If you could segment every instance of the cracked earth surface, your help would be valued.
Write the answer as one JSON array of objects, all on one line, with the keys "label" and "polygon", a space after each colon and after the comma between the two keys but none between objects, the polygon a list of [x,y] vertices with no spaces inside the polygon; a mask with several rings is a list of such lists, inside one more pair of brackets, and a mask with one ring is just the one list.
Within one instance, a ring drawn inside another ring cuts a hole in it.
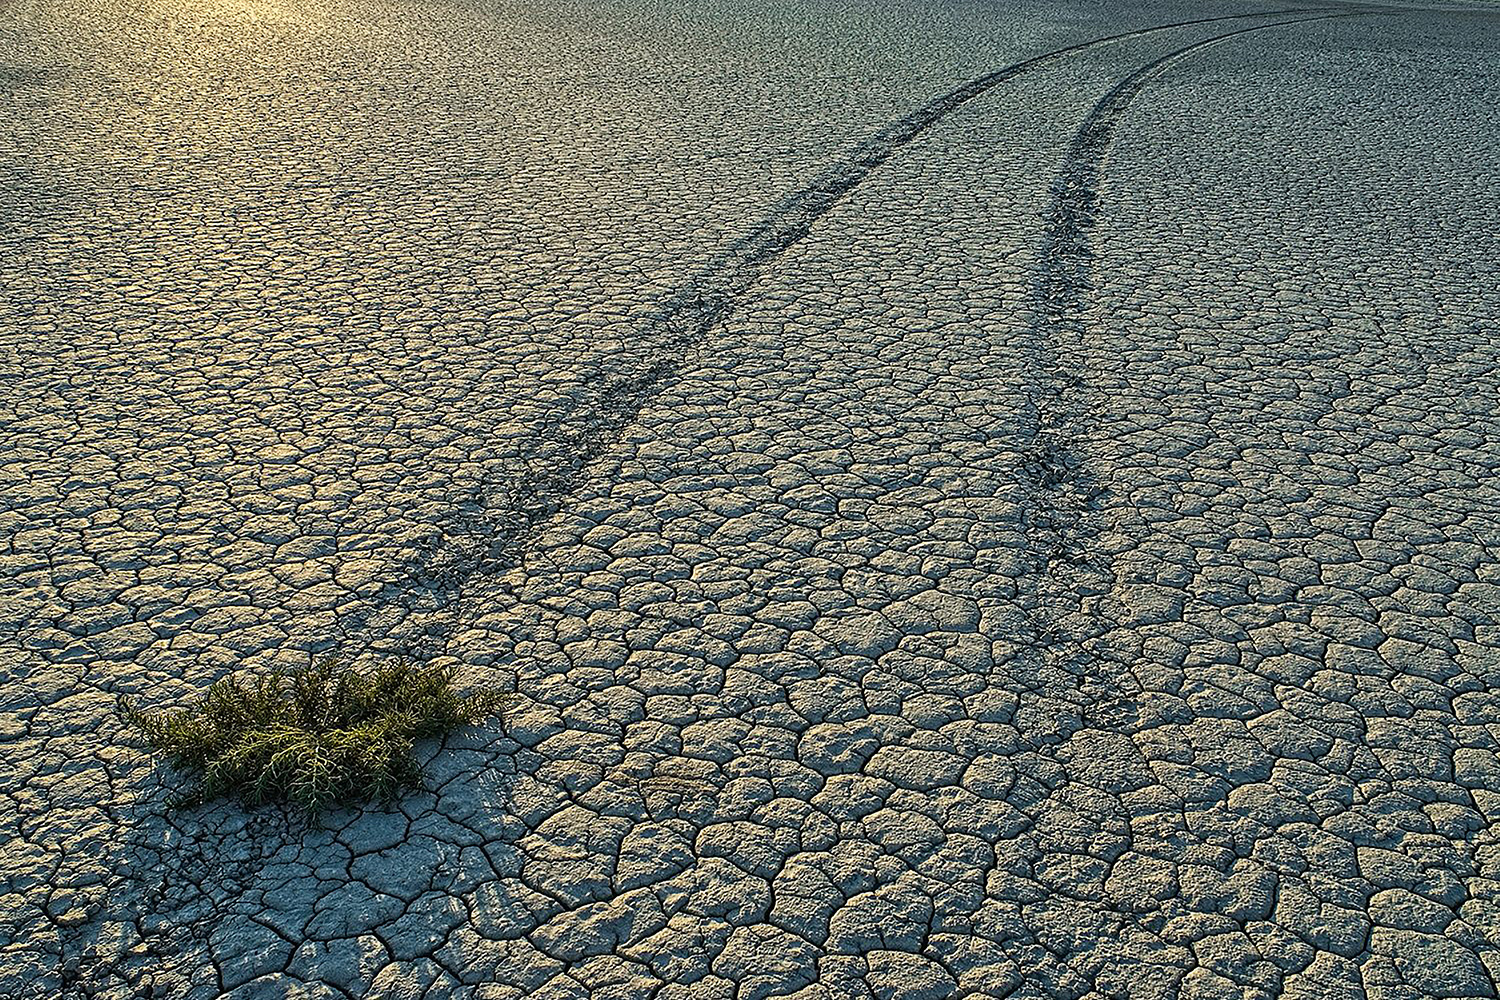
[{"label": "cracked earth surface", "polygon": [[[944,998],[1494,998],[1500,970],[1500,244],[1500,18],[1493,11],[1284,3],[1244,6],[363,2],[20,0],[0,9],[0,834],[0,997]],[[274,810],[165,810],[162,778],[113,714],[118,693],[176,705],[234,667],[292,666],[333,645],[347,651],[413,650],[519,692],[505,719],[426,749],[427,788],[392,806],[340,811],[308,831]]]}]

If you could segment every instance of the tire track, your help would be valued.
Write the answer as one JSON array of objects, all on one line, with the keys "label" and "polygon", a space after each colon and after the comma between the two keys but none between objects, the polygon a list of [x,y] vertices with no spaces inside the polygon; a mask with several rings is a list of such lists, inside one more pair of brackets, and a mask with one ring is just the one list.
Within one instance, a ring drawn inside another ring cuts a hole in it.
[{"label": "tire track", "polygon": [[1189,55],[1243,34],[1301,23],[1359,16],[1362,11],[1321,14],[1241,28],[1183,46],[1132,72],[1100,99],[1076,132],[1054,183],[1033,291],[1033,333],[1038,346],[1038,383],[1027,400],[1025,418],[1029,440],[1023,470],[1033,492],[1026,517],[1027,544],[1033,561],[1028,587],[1023,589],[1023,606],[1031,623],[1034,654],[1026,683],[1037,690],[1076,690],[1082,703],[1072,725],[1123,727],[1135,721],[1128,657],[1110,655],[1102,637],[1124,623],[1104,606],[1119,580],[1108,557],[1097,554],[1106,489],[1076,443],[1087,433],[1088,399],[1086,336],[1093,289],[1091,232],[1097,220],[1102,169],[1128,105],[1150,82]]},{"label": "tire track", "polygon": [[[473,575],[503,572],[518,565],[526,543],[537,527],[561,510],[623,431],[681,368],[686,356],[723,323],[766,265],[803,239],[822,216],[898,151],[960,107],[1024,73],[1078,52],[1157,33],[1197,25],[1333,9],[1319,6],[1190,19],[1104,36],[1046,52],[968,81],[882,128],[817,177],[809,186],[787,197],[760,223],[711,264],[670,294],[642,326],[634,356],[595,373],[587,397],[531,423],[524,432],[529,443],[513,475],[453,504],[451,515],[416,546],[417,552],[376,595],[367,610],[341,619],[338,630],[355,648],[376,639],[381,647],[425,654],[436,652],[449,630],[438,617],[451,609],[464,585]],[[420,625],[413,620],[413,612],[424,612]]]}]

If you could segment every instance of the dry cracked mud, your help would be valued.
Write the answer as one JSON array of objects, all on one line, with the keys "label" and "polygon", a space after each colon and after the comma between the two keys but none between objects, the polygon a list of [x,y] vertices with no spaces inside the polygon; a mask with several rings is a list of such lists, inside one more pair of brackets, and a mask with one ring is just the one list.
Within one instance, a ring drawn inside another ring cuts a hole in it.
[{"label": "dry cracked mud", "polygon": [[[10,0],[0,23],[0,998],[205,998],[1045,998],[1387,1000],[1496,997],[1500,944],[1500,14],[1493,6],[1163,3],[390,0]],[[351,653],[410,650],[519,693],[503,720],[424,749],[428,787],[393,805],[343,810],[308,830],[275,809],[166,810],[167,780],[120,724],[116,696],[178,705],[228,670],[296,665],[332,646]]]}]

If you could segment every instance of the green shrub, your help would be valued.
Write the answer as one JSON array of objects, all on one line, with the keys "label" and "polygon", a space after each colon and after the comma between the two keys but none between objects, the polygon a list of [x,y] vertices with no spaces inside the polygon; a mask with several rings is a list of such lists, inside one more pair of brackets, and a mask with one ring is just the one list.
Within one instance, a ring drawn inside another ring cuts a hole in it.
[{"label": "green shrub", "polygon": [[496,690],[461,696],[452,689],[453,671],[396,660],[367,671],[343,666],[332,656],[298,670],[251,678],[229,676],[215,682],[197,703],[183,710],[145,711],[122,699],[120,708],[126,721],[142,733],[148,746],[197,781],[195,789],[173,797],[174,805],[188,805],[233,795],[248,805],[289,801],[314,817],[327,806],[390,798],[419,782],[420,773],[412,754],[413,740],[441,736],[499,712],[508,696]]}]

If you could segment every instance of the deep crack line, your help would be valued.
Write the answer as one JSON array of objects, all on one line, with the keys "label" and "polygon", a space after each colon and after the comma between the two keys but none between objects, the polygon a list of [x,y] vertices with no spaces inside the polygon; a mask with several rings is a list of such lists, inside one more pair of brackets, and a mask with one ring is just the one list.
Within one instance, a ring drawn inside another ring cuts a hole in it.
[{"label": "deep crack line", "polygon": [[1022,469],[1032,491],[1024,519],[1032,566],[1021,600],[1032,629],[1030,674],[1037,686],[1066,677],[1079,685],[1083,706],[1073,725],[1124,725],[1134,717],[1123,666],[1090,645],[1117,626],[1098,598],[1110,594],[1118,580],[1109,559],[1095,547],[1107,491],[1077,443],[1087,435],[1088,399],[1086,334],[1093,293],[1091,233],[1098,218],[1101,172],[1126,109],[1147,84],[1186,56],[1240,35],[1295,24],[1358,16],[1365,12],[1342,12],[1295,18],[1241,28],[1183,46],[1133,71],[1099,100],[1077,130],[1054,182],[1033,292],[1033,333],[1038,354],[1037,379],[1025,402],[1025,457]]},{"label": "deep crack line", "polygon": [[[1055,49],[973,79],[941,95],[867,138],[848,156],[826,169],[813,183],[783,200],[765,219],[715,261],[668,296],[640,330],[638,354],[596,375],[586,401],[564,413],[531,424],[532,443],[518,462],[518,473],[453,506],[449,520],[418,546],[418,552],[375,597],[369,609],[340,619],[339,632],[350,639],[368,640],[372,631],[382,634],[381,645],[423,654],[435,653],[449,630],[430,613],[451,613],[464,586],[473,575],[505,572],[519,564],[528,540],[542,523],[563,509],[569,497],[592,475],[620,434],[679,371],[687,355],[700,346],[712,330],[724,322],[764,267],[806,236],[817,221],[891,156],[957,109],[994,88],[1040,66],[1095,47],[1195,25],[1325,10],[1329,7],[1306,7],[1183,20],[1115,34]],[[410,612],[429,612],[417,635],[413,633]],[[379,616],[387,616],[380,629],[370,628]]]}]

